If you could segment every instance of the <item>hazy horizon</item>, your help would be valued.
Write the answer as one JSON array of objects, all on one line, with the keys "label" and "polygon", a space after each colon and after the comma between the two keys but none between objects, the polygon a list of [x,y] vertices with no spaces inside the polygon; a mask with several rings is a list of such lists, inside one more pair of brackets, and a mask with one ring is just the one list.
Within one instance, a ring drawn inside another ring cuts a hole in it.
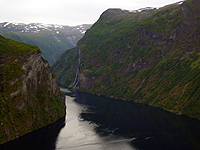
[{"label": "hazy horizon", "polygon": [[137,10],[141,8],[150,7],[162,7],[174,3],[179,2],[179,0],[162,0],[164,1],[156,0],[151,1],[147,0],[133,0],[115,1],[114,3],[110,0],[96,0],[98,1],[86,0],[85,1],[77,0],[72,1],[66,0],[36,0],[2,0],[0,7],[0,11],[1,15],[0,22],[6,22],[23,23],[27,24],[32,23],[53,24],[73,26],[84,24],[94,24],[98,19],[101,14],[105,11],[110,8],[118,8],[128,10]]}]

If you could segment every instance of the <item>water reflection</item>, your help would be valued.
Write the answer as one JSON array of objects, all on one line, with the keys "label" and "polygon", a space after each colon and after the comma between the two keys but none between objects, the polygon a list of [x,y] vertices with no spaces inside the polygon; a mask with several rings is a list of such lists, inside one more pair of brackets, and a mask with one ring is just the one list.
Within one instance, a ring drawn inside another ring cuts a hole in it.
[{"label": "water reflection", "polygon": [[186,117],[182,116],[178,116],[174,114],[164,111],[160,109],[141,104],[108,98],[100,96],[97,96],[85,93],[81,93],[76,91],[76,102],[83,105],[88,105],[87,110],[83,111],[80,116],[84,121],[88,121],[92,123],[96,123],[97,125],[94,130],[102,137],[107,136],[110,134],[123,136],[127,139],[131,139],[130,142],[135,148],[142,149],[164,149],[168,150],[191,149],[200,149],[200,121]]},{"label": "water reflection", "polygon": [[17,149],[24,150],[53,150],[57,149],[68,150],[181,150],[190,149],[195,150],[200,149],[200,121],[186,117],[177,115],[149,106],[142,104],[108,98],[75,91],[75,92],[65,89],[61,89],[66,95],[67,112],[66,119],[64,118],[53,124],[24,136],[18,139],[0,146],[0,149],[9,150],[13,150]]},{"label": "water reflection", "polygon": [[45,127],[35,131],[19,138],[15,140],[2,145],[0,145],[0,149],[3,150],[55,150],[56,146],[56,141],[61,129],[65,126],[65,117],[63,117],[53,124],[49,125]]},{"label": "water reflection", "polygon": [[71,150],[135,150],[135,149],[129,142],[133,139],[131,138],[126,138],[122,136],[118,135],[115,135],[111,133],[106,136],[102,136],[97,132],[95,130],[99,125],[89,120],[88,121],[81,117],[82,112],[93,113],[95,112],[89,112],[89,107],[94,107],[90,105],[74,102],[78,100],[74,94],[75,93],[71,92],[65,91],[67,104],[67,119],[65,128],[62,129],[57,140],[57,142],[56,149]]}]

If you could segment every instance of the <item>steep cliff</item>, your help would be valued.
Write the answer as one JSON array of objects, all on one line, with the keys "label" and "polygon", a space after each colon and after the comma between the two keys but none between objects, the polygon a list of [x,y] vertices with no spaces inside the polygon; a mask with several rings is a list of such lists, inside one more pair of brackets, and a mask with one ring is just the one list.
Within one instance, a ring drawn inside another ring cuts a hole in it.
[{"label": "steep cliff", "polygon": [[14,41],[0,36],[0,67],[1,71],[0,78],[1,87],[0,92],[1,93],[0,100],[0,143],[3,143],[12,140],[32,131],[52,123],[56,121],[65,115],[65,97],[63,93],[61,93],[56,81],[55,75],[51,73],[51,69],[48,63],[42,56],[41,52],[38,47]]},{"label": "steep cliff", "polygon": [[99,19],[88,31],[82,39],[78,42],[78,46],[74,49],[70,50],[59,57],[53,67],[53,72],[57,73],[58,82],[63,85],[77,88],[82,91],[126,100],[131,100],[137,102],[155,106],[179,114],[181,114],[200,119],[200,39],[200,0],[186,0],[186,1],[173,4],[158,9],[154,8],[147,8],[136,11],[130,11],[118,9],[109,9],[104,12]]}]

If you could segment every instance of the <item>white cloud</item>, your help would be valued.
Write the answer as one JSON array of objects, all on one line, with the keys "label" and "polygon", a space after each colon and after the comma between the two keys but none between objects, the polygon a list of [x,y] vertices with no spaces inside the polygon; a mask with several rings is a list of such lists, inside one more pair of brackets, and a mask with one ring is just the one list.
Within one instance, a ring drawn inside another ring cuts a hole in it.
[{"label": "white cloud", "polygon": [[159,7],[179,1],[179,0],[141,0],[122,0],[124,1],[118,0],[115,1],[111,0],[84,0],[86,1],[80,0],[1,0],[0,9],[1,16],[0,21],[1,22],[5,21],[14,22],[31,23],[29,22],[50,23],[55,24],[72,25],[76,25],[86,23],[94,23],[98,19],[102,12],[109,8],[119,8],[131,10],[135,10],[140,8],[149,7]]}]

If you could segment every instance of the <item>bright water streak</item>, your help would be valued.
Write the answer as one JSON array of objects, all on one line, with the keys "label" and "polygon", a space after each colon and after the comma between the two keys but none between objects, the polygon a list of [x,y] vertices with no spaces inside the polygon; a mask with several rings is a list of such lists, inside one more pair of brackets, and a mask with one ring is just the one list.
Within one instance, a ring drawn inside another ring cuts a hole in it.
[{"label": "bright water streak", "polygon": [[67,89],[61,89],[66,95],[67,113],[66,118],[60,118],[57,122],[32,132],[13,141],[0,145],[0,150],[13,150],[17,149],[24,150],[80,150],[155,150],[186,150],[190,149],[195,150],[200,150],[200,121],[195,119],[190,118],[183,116],[179,116],[160,109],[142,104],[126,101],[118,100],[76,91],[71,91]]},{"label": "bright water streak", "polygon": [[79,114],[87,109],[88,106],[81,105],[75,102],[74,100],[75,98],[70,96],[66,96],[67,113],[66,118],[66,124],[64,128],[61,131],[58,137],[56,145],[56,149],[60,150],[64,149],[75,150],[115,150],[125,150],[123,149],[130,150],[136,150],[128,143],[131,141],[135,139],[136,138],[126,138],[112,134],[113,130],[109,131],[109,129],[106,130],[106,132],[109,132],[108,136],[101,136],[96,133],[94,129],[97,125],[88,121],[84,121],[80,118]]}]

